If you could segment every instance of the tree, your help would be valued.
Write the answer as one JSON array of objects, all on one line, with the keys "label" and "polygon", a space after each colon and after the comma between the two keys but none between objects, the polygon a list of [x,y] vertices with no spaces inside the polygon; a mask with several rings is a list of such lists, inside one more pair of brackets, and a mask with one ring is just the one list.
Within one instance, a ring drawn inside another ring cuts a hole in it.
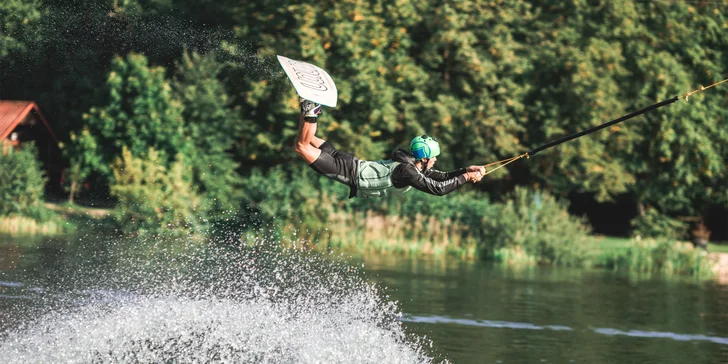
[{"label": "tree", "polygon": [[18,56],[26,52],[28,48],[32,48],[39,39],[38,27],[41,16],[41,5],[39,0],[4,0],[0,5],[0,65],[6,66],[13,63],[13,57],[8,57],[11,55]]},{"label": "tree", "polygon": [[25,144],[21,150],[16,150],[11,147],[1,145],[0,156],[0,198],[0,215],[19,214],[27,216],[34,216],[42,205],[42,199],[46,180],[39,161],[37,157],[38,153],[36,147],[32,144]]},{"label": "tree", "polygon": [[200,223],[199,215],[197,210],[201,205],[200,199],[191,181],[192,172],[181,154],[177,154],[173,163],[167,167],[167,159],[150,147],[148,152],[138,157],[133,156],[130,150],[124,147],[121,154],[112,166],[114,177],[110,187],[112,195],[119,200],[117,220],[124,226],[132,230],[153,233],[164,231],[186,232],[198,227]]},{"label": "tree", "polygon": [[165,70],[160,67],[150,67],[143,55],[131,54],[124,58],[118,57],[113,60],[107,82],[107,97],[106,105],[93,107],[83,116],[87,126],[79,133],[74,133],[73,138],[80,154],[84,154],[83,161],[93,170],[108,178],[111,171],[110,165],[121,156],[122,149],[126,147],[133,156],[141,156],[151,147],[158,151],[166,165],[170,164],[177,154],[189,155],[194,145],[184,131],[183,104],[175,98],[170,84],[165,77]]},{"label": "tree", "polygon": [[422,128],[438,136],[446,145],[456,164],[492,161],[522,153],[524,138],[520,137],[526,119],[525,98],[532,86],[526,76],[532,67],[527,56],[529,49],[523,41],[528,30],[528,24],[535,19],[530,5],[515,1],[508,1],[504,4],[472,0],[455,3],[445,2],[427,2],[423,18],[411,32],[414,42],[412,49],[417,63],[422,65],[424,73],[429,75],[426,94],[430,102]]},{"label": "tree", "polygon": [[[653,205],[667,215],[704,214],[712,204],[728,205],[728,167],[725,162],[728,158],[728,111],[716,105],[728,92],[725,88],[715,88],[708,92],[691,97],[689,102],[681,101],[646,115],[644,119],[630,125],[631,147],[625,148],[620,158],[637,179],[651,182],[635,184],[631,189],[639,204]],[[639,4],[638,13],[642,16],[636,37],[623,39],[623,47],[629,56],[630,73],[633,86],[629,87],[633,99],[644,105],[672,97],[725,78],[728,58],[728,41],[723,34],[728,21],[724,15],[709,4],[695,6],[687,3]]]},{"label": "tree", "polygon": [[213,54],[205,56],[185,51],[177,66],[176,76],[172,84],[175,95],[185,106],[182,116],[185,122],[185,130],[194,146],[186,156],[193,169],[195,183],[213,204],[218,208],[237,207],[240,199],[240,191],[241,178],[237,172],[238,164],[234,159],[233,152],[234,145],[245,135],[251,132],[252,126],[240,118],[238,108],[233,109],[223,83],[219,78],[224,65],[216,61]]},{"label": "tree", "polygon": [[75,199],[81,191],[81,186],[83,182],[88,176],[89,172],[88,168],[83,165],[80,161],[74,158],[69,162],[70,166],[67,170],[67,174],[66,176],[68,185],[67,185],[66,189],[69,194],[69,204],[73,204]]}]

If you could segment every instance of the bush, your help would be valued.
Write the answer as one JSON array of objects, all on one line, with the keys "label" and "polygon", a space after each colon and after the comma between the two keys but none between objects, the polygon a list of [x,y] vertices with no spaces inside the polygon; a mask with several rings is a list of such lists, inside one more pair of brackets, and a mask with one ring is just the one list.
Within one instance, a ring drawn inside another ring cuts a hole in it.
[{"label": "bush", "polygon": [[598,258],[597,265],[614,270],[627,270],[641,272],[654,272],[668,274],[678,274],[691,275],[699,277],[709,277],[713,274],[710,261],[704,251],[695,249],[689,244],[669,240],[635,239],[628,249],[607,252]]},{"label": "bush", "polygon": [[[539,263],[545,263],[563,265],[583,265],[587,252],[587,244],[594,244],[592,239],[589,235],[589,229],[581,219],[569,215],[567,203],[557,200],[548,193],[541,191],[532,191],[522,188],[517,188],[503,204],[498,204],[494,215],[483,224],[482,238],[480,247],[482,256],[493,257],[497,252],[499,256],[509,255],[504,253],[503,249],[523,251]],[[520,254],[509,254],[516,257]]]},{"label": "bush", "polygon": [[164,159],[154,149],[150,149],[145,159],[133,157],[128,149],[124,148],[122,152],[122,158],[117,160],[113,167],[114,179],[110,186],[112,196],[118,198],[119,202],[117,206],[117,220],[130,231],[146,233],[157,233],[163,231],[187,232],[201,225],[200,214],[205,214],[201,206],[201,200],[192,184],[191,179],[192,174],[179,154],[177,159],[169,168],[165,167]]},{"label": "bush", "polygon": [[651,238],[664,238],[676,240],[684,239],[687,232],[687,225],[680,221],[669,217],[652,208],[648,208],[643,215],[638,216],[630,222],[633,228],[632,237]]},{"label": "bush", "polygon": [[[313,172],[307,167],[276,166],[265,173],[257,169],[244,179],[242,184],[244,201],[256,214],[261,221],[250,221],[257,224],[273,224],[284,230],[309,240],[317,239],[320,235],[320,231],[325,229],[330,219],[331,215],[339,205],[338,201],[346,199],[346,192],[340,189],[336,190],[333,183]],[[342,184],[336,187],[347,189]]]},{"label": "bush", "polygon": [[19,151],[11,147],[4,148],[0,156],[0,216],[14,214],[46,220],[47,215],[42,205],[42,201],[46,179],[42,170],[41,165],[37,158],[38,153],[34,145],[29,143],[24,145]]}]

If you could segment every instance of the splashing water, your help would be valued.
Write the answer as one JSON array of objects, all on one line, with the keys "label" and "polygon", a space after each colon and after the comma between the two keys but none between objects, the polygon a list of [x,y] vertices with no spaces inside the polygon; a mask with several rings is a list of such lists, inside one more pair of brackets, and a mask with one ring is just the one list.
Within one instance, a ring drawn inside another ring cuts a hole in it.
[{"label": "splashing water", "polygon": [[[107,255],[104,267],[81,263],[54,289],[42,290],[41,303],[35,312],[24,312],[25,322],[0,336],[0,356],[5,363],[86,362],[189,362],[321,363],[348,362],[424,363],[433,361],[424,351],[427,344],[423,338],[411,337],[404,333],[396,303],[380,297],[377,287],[364,281],[360,270],[335,259],[309,253],[276,249],[266,243],[244,248],[215,245],[205,246],[187,245],[181,255],[152,242],[152,250],[158,249],[154,258],[137,253],[118,253],[123,243],[116,242],[115,252]],[[46,313],[34,318],[40,310]]]},{"label": "splashing water", "polygon": [[[74,262],[51,267],[39,281],[21,275],[18,282],[8,282],[6,288],[13,291],[0,299],[9,302],[11,315],[0,318],[0,359],[4,363],[110,362],[184,362],[327,363],[344,362],[427,363],[433,360],[424,352],[430,341],[405,334],[397,304],[381,296],[377,288],[363,279],[359,270],[329,257],[275,248],[281,244],[275,239],[261,240],[253,246],[216,242],[203,246],[185,242],[144,241],[113,238],[103,242],[91,238],[71,243],[63,256]],[[34,46],[41,49],[42,42],[58,43],[57,57],[78,57],[79,71],[107,61],[107,54],[125,54],[133,50],[162,60],[185,47],[218,54],[224,60],[238,65],[245,75],[281,81],[276,88],[290,87],[274,58],[265,59],[251,46],[233,39],[232,33],[217,29],[206,30],[169,18],[142,19],[133,14],[111,14],[102,18],[78,13],[75,7],[61,7],[53,10],[57,17],[45,18],[42,23],[55,37],[35,41]],[[99,6],[89,5],[89,14],[99,12]]]}]

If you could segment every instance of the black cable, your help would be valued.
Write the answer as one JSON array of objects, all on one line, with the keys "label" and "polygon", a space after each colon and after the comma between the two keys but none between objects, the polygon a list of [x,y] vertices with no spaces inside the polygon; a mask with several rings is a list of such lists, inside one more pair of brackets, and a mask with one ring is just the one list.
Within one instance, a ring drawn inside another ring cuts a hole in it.
[{"label": "black cable", "polygon": [[680,97],[676,96],[676,97],[657,103],[632,113],[592,128],[576,133],[538,147],[532,150],[527,153],[528,157],[530,157],[541,151],[573,139],[586,135],[610,126],[635,117],[647,112],[672,103],[678,101]]}]

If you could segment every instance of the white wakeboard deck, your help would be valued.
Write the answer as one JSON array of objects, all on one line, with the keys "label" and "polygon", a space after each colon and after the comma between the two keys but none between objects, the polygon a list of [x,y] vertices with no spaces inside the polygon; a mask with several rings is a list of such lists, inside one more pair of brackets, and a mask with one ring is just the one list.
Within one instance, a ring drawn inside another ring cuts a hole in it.
[{"label": "white wakeboard deck", "polygon": [[277,57],[285,72],[291,81],[298,95],[303,98],[316,103],[331,107],[336,107],[337,103],[338,95],[335,83],[329,74],[321,68],[308,63],[291,59],[278,55]]}]

